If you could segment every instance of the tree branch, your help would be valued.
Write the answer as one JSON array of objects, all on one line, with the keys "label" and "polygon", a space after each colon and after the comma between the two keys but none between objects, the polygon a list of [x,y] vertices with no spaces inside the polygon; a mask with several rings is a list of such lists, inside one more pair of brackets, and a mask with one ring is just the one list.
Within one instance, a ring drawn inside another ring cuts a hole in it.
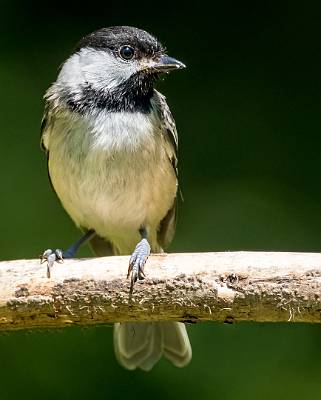
[{"label": "tree branch", "polygon": [[38,328],[57,328],[72,324],[87,325],[127,321],[172,320],[191,322],[210,320],[229,322],[246,320],[262,322],[266,321],[321,322],[321,254],[307,253],[226,252],[222,253],[164,254],[150,256],[145,269],[146,279],[136,284],[131,296],[129,289],[129,282],[126,278],[129,257],[114,257],[72,260],[53,266],[51,279],[46,278],[46,265],[40,265],[39,260],[25,260],[5,261],[0,263],[0,330],[8,330]]}]

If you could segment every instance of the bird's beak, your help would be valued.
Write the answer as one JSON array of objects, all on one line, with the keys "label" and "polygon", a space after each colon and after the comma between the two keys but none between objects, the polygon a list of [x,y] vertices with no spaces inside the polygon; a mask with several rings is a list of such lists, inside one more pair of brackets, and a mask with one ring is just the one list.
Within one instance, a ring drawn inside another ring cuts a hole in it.
[{"label": "bird's beak", "polygon": [[158,58],[154,60],[150,67],[158,72],[166,72],[174,70],[186,68],[186,66],[181,62],[165,54],[163,55],[162,55]]}]

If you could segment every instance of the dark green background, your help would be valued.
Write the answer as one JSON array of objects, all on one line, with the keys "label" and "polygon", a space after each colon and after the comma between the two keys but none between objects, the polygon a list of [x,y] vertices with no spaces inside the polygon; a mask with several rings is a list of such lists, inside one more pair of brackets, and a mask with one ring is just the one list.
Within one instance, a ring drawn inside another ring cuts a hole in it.
[{"label": "dark green background", "polygon": [[[1,226],[0,259],[35,257],[44,249],[52,246],[65,247],[79,235],[50,188],[47,177],[45,156],[39,150],[39,127],[43,109],[42,94],[56,76],[56,70],[80,37],[100,27],[118,24],[139,26],[155,34],[166,44],[169,54],[185,62],[189,69],[171,75],[158,87],[166,96],[175,116],[180,136],[180,175],[185,201],[180,207],[178,230],[170,251],[250,250],[321,251],[321,205],[320,56],[320,7],[318,2],[264,2],[216,1],[209,3],[126,1],[43,3],[1,0],[0,8],[0,130]],[[73,328],[55,332],[14,333],[0,336],[0,399],[104,399],[108,398],[171,399],[317,399],[321,397],[321,327],[314,325],[278,324],[246,324],[228,325],[209,323],[189,327],[194,353],[193,361],[186,369],[178,370],[162,360],[151,373],[125,371],[115,362],[112,346],[112,328],[106,327],[85,329]],[[81,254],[89,255],[88,249]]]}]

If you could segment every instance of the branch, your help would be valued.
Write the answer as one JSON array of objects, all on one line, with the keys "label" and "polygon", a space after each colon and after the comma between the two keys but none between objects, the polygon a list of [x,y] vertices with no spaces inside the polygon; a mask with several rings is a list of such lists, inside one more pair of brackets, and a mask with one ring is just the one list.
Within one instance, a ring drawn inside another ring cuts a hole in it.
[{"label": "branch", "polygon": [[126,321],[169,320],[192,322],[211,320],[228,322],[239,321],[268,321],[321,322],[321,254],[309,253],[226,252],[222,253],[163,254],[150,256],[145,269],[146,279],[136,284],[131,296],[129,292],[129,282],[126,278],[129,257],[114,257],[72,260],[67,260],[62,264],[56,264],[52,270],[52,278],[46,278],[46,265],[40,265],[39,260],[20,260],[0,262],[0,330],[7,330],[38,328],[56,328],[74,324],[85,325],[102,324]]}]

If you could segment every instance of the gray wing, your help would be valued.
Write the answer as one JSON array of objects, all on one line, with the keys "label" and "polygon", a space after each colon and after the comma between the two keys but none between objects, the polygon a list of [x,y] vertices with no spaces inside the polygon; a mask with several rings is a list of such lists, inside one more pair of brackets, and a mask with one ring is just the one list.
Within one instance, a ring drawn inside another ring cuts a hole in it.
[{"label": "gray wing", "polygon": [[[167,104],[165,96],[156,91],[155,94],[157,110],[160,115],[160,119],[162,122],[161,130],[165,139],[167,156],[175,172],[177,179],[178,177],[177,160],[178,142],[178,137],[175,122],[173,117]],[[166,248],[172,240],[176,229],[177,209],[177,197],[176,197],[166,215],[160,223],[158,231],[158,240],[159,244],[162,248]]]},{"label": "gray wing", "polygon": [[46,130],[47,130],[50,124],[50,120],[49,105],[47,102],[45,105],[44,114],[41,123],[41,130],[40,128],[41,136],[40,143],[41,149],[47,153],[48,151],[48,150],[45,145],[44,139],[45,139]]},{"label": "gray wing", "polygon": [[155,90],[158,111],[160,115],[162,123],[162,130],[165,140],[169,143],[168,155],[171,162],[175,170],[176,176],[178,176],[177,165],[178,140],[178,136],[174,119],[167,104],[165,96]]}]

